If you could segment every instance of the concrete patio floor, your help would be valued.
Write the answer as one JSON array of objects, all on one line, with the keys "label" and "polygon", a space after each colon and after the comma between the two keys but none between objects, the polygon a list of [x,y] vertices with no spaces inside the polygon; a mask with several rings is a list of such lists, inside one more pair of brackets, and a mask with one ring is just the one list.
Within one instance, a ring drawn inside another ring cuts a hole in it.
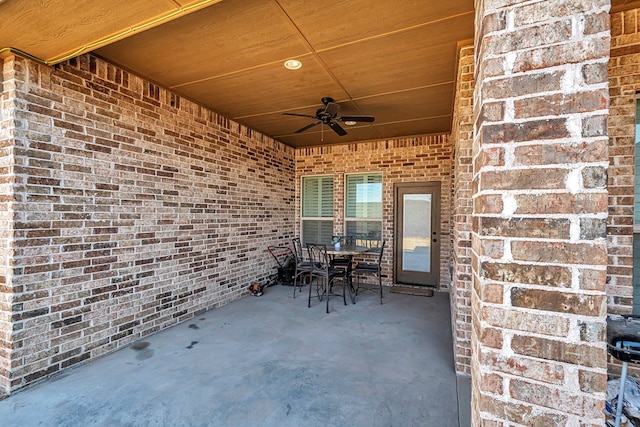
[{"label": "concrete patio floor", "polygon": [[385,289],[384,305],[380,305],[374,293],[366,293],[358,297],[355,305],[344,306],[340,298],[331,298],[331,313],[326,314],[324,304],[312,299],[312,308],[307,308],[307,296],[292,298],[292,287],[272,286],[260,297],[247,297],[140,340],[132,345],[17,392],[0,402],[0,425],[5,426],[368,426],[469,426],[470,379],[454,373],[448,293],[437,293],[431,298],[390,293]]}]

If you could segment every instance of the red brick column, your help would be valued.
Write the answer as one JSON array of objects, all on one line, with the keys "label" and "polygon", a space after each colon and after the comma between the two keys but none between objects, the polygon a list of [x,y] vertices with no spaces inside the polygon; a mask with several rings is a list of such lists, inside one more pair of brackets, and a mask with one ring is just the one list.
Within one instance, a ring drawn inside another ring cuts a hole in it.
[{"label": "red brick column", "polygon": [[11,387],[10,371],[12,367],[11,354],[13,348],[12,339],[13,330],[12,323],[12,309],[14,301],[14,295],[11,283],[12,277],[11,256],[12,234],[12,211],[11,207],[13,196],[11,175],[13,168],[13,151],[11,147],[14,146],[16,87],[22,83],[16,80],[13,56],[5,58],[0,57],[0,98],[0,145],[3,149],[0,153],[0,398],[9,394]]},{"label": "red brick column", "polygon": [[473,116],[474,67],[474,51],[472,45],[460,48],[458,59],[458,67],[452,136],[455,154],[453,175],[452,238],[452,278],[450,296],[454,337],[456,372],[470,374],[471,346],[471,298],[472,276],[471,258],[472,200],[472,172]]},{"label": "red brick column", "polygon": [[604,425],[603,404],[606,384],[605,305],[607,193],[606,187],[608,160],[607,145],[608,85],[606,69],[610,44],[608,1],[527,1],[477,0],[476,39],[476,132],[474,144],[473,285],[472,298],[472,416],[474,425]]}]

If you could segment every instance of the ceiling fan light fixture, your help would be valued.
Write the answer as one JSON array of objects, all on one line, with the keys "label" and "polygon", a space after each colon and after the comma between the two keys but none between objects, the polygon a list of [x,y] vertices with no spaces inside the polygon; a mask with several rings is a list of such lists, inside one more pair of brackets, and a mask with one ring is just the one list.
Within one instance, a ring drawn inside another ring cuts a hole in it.
[{"label": "ceiling fan light fixture", "polygon": [[298,60],[294,59],[291,59],[284,62],[284,67],[290,70],[297,70],[301,68],[302,66],[302,62]]},{"label": "ceiling fan light fixture", "polygon": [[356,125],[358,123],[355,121],[350,120],[348,121],[344,121],[345,125],[352,126]]}]

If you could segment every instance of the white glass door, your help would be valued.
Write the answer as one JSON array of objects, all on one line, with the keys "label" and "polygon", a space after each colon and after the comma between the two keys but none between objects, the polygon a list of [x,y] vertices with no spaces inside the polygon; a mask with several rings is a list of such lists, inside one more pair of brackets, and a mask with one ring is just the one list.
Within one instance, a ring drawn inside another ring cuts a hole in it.
[{"label": "white glass door", "polygon": [[395,282],[415,285],[436,286],[439,278],[439,236],[440,182],[418,183],[397,184],[395,188],[395,263]]}]

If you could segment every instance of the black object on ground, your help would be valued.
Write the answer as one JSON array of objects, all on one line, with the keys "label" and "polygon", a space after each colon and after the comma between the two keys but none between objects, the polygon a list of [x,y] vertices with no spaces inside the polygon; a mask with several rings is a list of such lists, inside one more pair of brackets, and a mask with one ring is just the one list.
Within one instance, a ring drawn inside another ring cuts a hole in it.
[{"label": "black object on ground", "polygon": [[277,265],[277,274],[276,281],[282,285],[292,286],[294,282],[295,266],[295,258],[291,249],[287,246],[269,246],[268,250],[275,260]]}]

